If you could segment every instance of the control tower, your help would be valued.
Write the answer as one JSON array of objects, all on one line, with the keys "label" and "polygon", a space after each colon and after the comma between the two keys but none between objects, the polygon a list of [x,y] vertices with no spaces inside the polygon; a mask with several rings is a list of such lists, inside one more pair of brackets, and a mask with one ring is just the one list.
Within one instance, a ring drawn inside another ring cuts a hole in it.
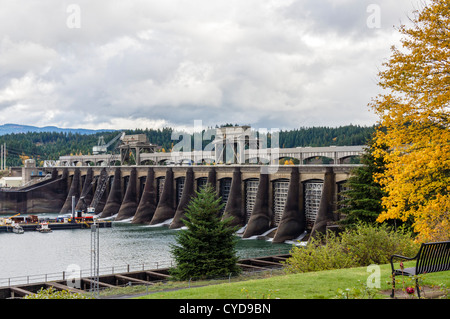
[{"label": "control tower", "polygon": [[130,159],[130,155],[134,150],[134,154],[136,165],[140,165],[140,153],[153,153],[157,145],[150,143],[147,136],[144,134],[138,134],[134,135],[127,135],[123,136],[121,145],[119,145],[120,153],[120,158],[122,164]]}]

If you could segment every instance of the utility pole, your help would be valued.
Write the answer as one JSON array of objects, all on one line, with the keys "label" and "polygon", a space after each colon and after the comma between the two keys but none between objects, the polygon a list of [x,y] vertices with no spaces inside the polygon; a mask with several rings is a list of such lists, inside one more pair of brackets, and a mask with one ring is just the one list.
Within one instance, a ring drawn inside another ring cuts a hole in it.
[{"label": "utility pole", "polygon": [[94,222],[91,226],[91,283],[91,295],[98,299],[99,296],[99,227],[97,223],[96,218],[94,218]]}]

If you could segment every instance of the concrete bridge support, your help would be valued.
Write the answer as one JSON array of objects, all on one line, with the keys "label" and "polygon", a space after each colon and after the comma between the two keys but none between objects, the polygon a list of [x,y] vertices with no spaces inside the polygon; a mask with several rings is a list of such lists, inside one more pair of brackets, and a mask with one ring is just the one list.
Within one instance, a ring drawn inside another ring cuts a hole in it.
[{"label": "concrete bridge support", "polygon": [[129,181],[128,182],[126,191],[121,205],[115,220],[119,221],[122,220],[128,219],[134,216],[136,212],[139,203],[137,197],[137,192],[136,188],[137,184],[136,172],[136,168],[133,168],[130,173]]},{"label": "concrete bridge support", "polygon": [[89,168],[85,177],[85,179],[82,190],[80,195],[80,199],[78,201],[75,208],[76,211],[87,211],[87,206],[91,203],[93,195],[93,188],[91,184],[92,184],[93,180],[93,172],[92,168]]},{"label": "concrete bridge support", "polygon": [[80,189],[81,185],[80,178],[80,171],[79,169],[75,169],[75,170],[70,187],[69,191],[64,204],[60,211],[60,214],[72,213],[72,198],[74,195],[75,199],[76,204],[80,197]]},{"label": "concrete bridge support", "polygon": [[270,229],[272,222],[272,210],[269,203],[269,174],[260,174],[259,183],[255,203],[249,220],[245,231],[242,238],[248,238],[253,236],[260,235],[264,233]]},{"label": "concrete bridge support", "polygon": [[296,238],[306,230],[306,218],[305,213],[300,204],[300,198],[302,198],[302,192],[300,192],[299,173],[297,168],[293,168],[291,172],[288,194],[282,218],[276,232],[273,242],[280,243],[290,239]]},{"label": "concrete bridge support", "polygon": [[156,190],[154,185],[155,181],[154,174],[155,174],[153,168],[149,168],[147,172],[146,180],[144,189],[135,215],[131,223],[142,224],[149,224],[153,217],[157,207]]},{"label": "concrete bridge support", "polygon": [[174,217],[175,213],[174,203],[173,198],[174,193],[173,190],[173,173],[172,168],[168,168],[166,172],[163,191],[160,198],[154,215],[150,223],[152,225],[159,224],[164,222]]},{"label": "concrete bridge support", "polygon": [[223,219],[232,218],[231,226],[239,226],[243,227],[245,224],[245,216],[243,212],[242,197],[242,187],[241,172],[239,168],[235,168],[233,174],[232,178],[230,191],[223,216]]},{"label": "concrete bridge support", "polygon": [[332,222],[334,218],[333,214],[334,202],[336,185],[335,175],[332,168],[327,168],[325,173],[323,190],[319,208],[315,222],[312,231],[313,237],[317,233],[325,233],[328,223]]},{"label": "concrete bridge support", "polygon": [[114,179],[106,203],[100,216],[102,218],[110,217],[116,215],[119,211],[122,201],[121,177],[121,169],[116,167],[114,174]]},{"label": "concrete bridge support", "polygon": [[211,168],[208,173],[207,182],[209,184],[213,186],[216,190],[217,192],[216,186],[217,178],[217,174],[215,169],[213,168]]},{"label": "concrete bridge support", "polygon": [[191,200],[192,197],[195,196],[194,185],[194,174],[193,170],[190,166],[187,170],[185,180],[184,186],[181,198],[175,213],[175,215],[171,223],[169,228],[174,229],[180,228],[184,226],[182,219],[185,218],[185,210]]}]

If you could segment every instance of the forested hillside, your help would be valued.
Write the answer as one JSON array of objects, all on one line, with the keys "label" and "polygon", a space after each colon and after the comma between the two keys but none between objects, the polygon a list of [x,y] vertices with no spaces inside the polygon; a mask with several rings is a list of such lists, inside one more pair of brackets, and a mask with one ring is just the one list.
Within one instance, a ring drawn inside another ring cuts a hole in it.
[{"label": "forested hillside", "polygon": [[[0,144],[7,143],[7,166],[21,166],[24,160],[30,158],[34,158],[39,166],[44,159],[57,160],[60,156],[67,155],[84,154],[82,155],[92,154],[92,147],[97,145],[100,136],[103,136],[106,143],[113,139],[120,132],[115,131],[111,132],[101,132],[94,134],[64,133],[62,132],[34,132],[15,134],[7,134],[0,137]],[[366,127],[351,125],[335,128],[323,127],[301,128],[292,130],[280,131],[279,138],[279,146],[285,148],[309,146],[352,145],[361,145],[366,143],[374,131],[374,126]],[[159,151],[169,151],[180,140],[171,140],[173,130],[171,127],[157,130],[151,129],[128,130],[124,131],[127,135],[134,134],[146,134],[151,142],[161,147]],[[210,140],[205,140],[203,145],[210,143]]]},{"label": "forested hillside", "polygon": [[310,146],[315,147],[335,145],[336,146],[365,145],[374,132],[375,126],[368,127],[351,125],[336,128],[324,127],[313,127],[309,128],[303,127],[303,128],[280,132],[280,138],[279,145],[283,148],[301,147]]}]

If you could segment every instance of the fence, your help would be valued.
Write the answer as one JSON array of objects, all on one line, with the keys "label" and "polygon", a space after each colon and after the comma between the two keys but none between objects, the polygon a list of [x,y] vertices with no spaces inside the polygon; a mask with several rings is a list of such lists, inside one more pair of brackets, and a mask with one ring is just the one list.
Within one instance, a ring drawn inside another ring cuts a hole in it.
[{"label": "fence", "polygon": [[[64,280],[75,278],[91,277],[91,269],[81,269],[75,273],[72,271],[65,271],[52,273],[20,276],[5,278],[0,278],[0,287],[6,287],[10,286],[46,282]],[[173,267],[173,261],[165,261],[163,262],[152,262],[136,264],[130,264],[99,268],[99,275],[106,275],[145,270],[151,270],[163,268]]]}]

